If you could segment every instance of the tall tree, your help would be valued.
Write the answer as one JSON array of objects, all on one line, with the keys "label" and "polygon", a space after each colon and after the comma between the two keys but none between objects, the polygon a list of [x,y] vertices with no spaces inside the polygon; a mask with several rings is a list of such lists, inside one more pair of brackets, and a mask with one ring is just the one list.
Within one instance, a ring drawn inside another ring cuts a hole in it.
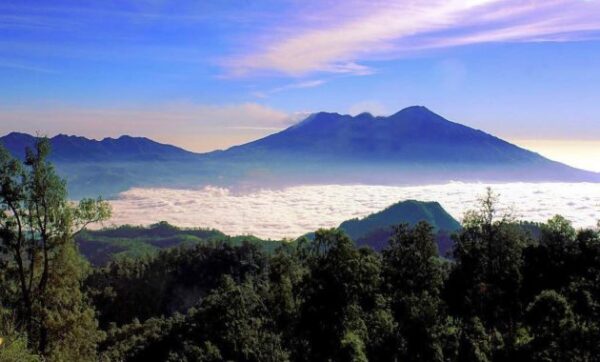
[{"label": "tall tree", "polygon": [[[40,354],[55,360],[74,358],[86,359],[94,348],[98,335],[94,313],[80,290],[80,285],[86,265],[77,251],[72,236],[90,223],[105,220],[110,216],[110,206],[102,200],[83,199],[77,204],[68,201],[65,183],[57,174],[48,159],[50,148],[48,140],[41,137],[32,149],[27,149],[24,162],[14,158],[4,149],[0,147],[0,258],[7,261],[5,282],[9,284],[4,303],[13,306],[17,314],[18,326],[26,331],[30,346]],[[77,338],[73,334],[85,335],[86,338]]]},{"label": "tall tree", "polygon": [[463,228],[455,237],[454,255],[455,263],[445,287],[445,297],[453,314],[467,320],[477,317],[488,331],[494,335],[497,330],[502,337],[506,337],[507,341],[499,341],[500,344],[505,343],[509,346],[515,343],[517,325],[522,313],[522,305],[519,297],[522,280],[521,270],[523,249],[527,243],[526,237],[510,215],[502,212],[498,208],[498,196],[488,189],[486,194],[482,197],[479,209],[467,213],[463,222]]},{"label": "tall tree", "polygon": [[306,341],[305,351],[296,355],[300,360],[361,360],[370,352],[385,351],[387,336],[393,333],[394,326],[387,303],[380,294],[381,275],[381,260],[371,249],[355,249],[353,242],[340,230],[318,230],[315,235],[315,240],[309,246],[309,252],[304,260],[308,267],[301,289],[302,304],[300,308],[300,320],[298,326],[298,336]]},{"label": "tall tree", "polygon": [[534,361],[568,361],[581,360],[575,358],[583,352],[574,345],[572,336],[574,335],[575,323],[575,317],[572,312],[569,304],[565,297],[555,291],[549,290],[545,290],[540,293],[528,307],[526,313],[525,318],[528,323],[534,339],[529,343],[529,360]]},{"label": "tall tree", "polygon": [[406,224],[397,226],[388,248],[383,251],[383,274],[387,291],[391,296],[393,314],[398,323],[399,333],[406,341],[406,348],[401,360],[414,361],[426,360],[431,361],[441,361],[443,357],[441,341],[441,337],[444,320],[444,311],[441,304],[440,294],[443,284],[443,269],[439,257],[432,226],[422,221],[412,229]]}]

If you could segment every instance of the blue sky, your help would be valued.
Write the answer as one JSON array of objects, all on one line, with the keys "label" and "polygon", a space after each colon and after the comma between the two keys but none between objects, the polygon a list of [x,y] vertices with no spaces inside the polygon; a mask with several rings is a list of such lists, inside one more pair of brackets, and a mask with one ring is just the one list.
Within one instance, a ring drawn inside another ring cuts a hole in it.
[{"label": "blue sky", "polygon": [[583,140],[588,145],[600,142],[600,2],[596,0],[518,1],[513,0],[333,1],[147,1],[2,1],[0,11],[0,133],[16,131],[77,134],[97,138],[125,133],[147,136],[200,151],[224,147],[256,138],[287,126],[308,113],[322,110],[350,113],[369,112],[385,115],[414,104],[424,105],[447,118],[514,140]]}]

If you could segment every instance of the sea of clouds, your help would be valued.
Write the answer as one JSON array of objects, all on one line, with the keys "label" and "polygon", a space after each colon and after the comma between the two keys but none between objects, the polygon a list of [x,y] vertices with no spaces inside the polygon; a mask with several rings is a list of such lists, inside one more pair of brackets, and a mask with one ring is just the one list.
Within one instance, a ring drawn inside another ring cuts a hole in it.
[{"label": "sea of clouds", "polygon": [[122,193],[117,200],[112,201],[113,217],[109,224],[122,224],[145,225],[161,221],[167,221],[175,225],[187,227],[206,227],[215,228],[231,235],[251,234],[264,238],[280,239],[286,237],[295,237],[322,227],[333,227],[348,219],[366,216],[399,201],[411,199],[426,201],[437,201],[454,217],[460,221],[466,211],[477,207],[479,198],[484,194],[489,185],[500,197],[500,207],[519,219],[534,221],[545,221],[556,214],[560,214],[571,220],[576,227],[594,227],[600,217],[600,184],[586,183],[517,183],[491,184],[452,182],[440,185],[414,186],[332,185],[312,185],[244,192],[235,192],[229,189],[209,186],[197,189],[135,188]]}]

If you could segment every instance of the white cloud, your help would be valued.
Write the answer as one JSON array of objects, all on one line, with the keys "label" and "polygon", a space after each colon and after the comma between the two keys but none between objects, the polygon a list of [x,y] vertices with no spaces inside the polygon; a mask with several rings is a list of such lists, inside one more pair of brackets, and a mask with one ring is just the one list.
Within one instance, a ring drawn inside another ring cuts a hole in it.
[{"label": "white cloud", "polygon": [[373,114],[371,115],[379,116],[386,115],[389,113],[387,109],[384,104],[378,101],[374,100],[365,100],[352,105],[349,109],[349,114],[353,115],[357,115],[361,113],[366,112]]},{"label": "white cloud", "polygon": [[[586,2],[578,0],[533,1],[519,0],[447,0],[399,1],[383,0],[379,1],[347,2],[350,10],[339,7],[313,9],[311,11],[325,13],[320,17],[329,20],[315,24],[312,20],[315,14],[299,12],[297,21],[289,28],[276,29],[258,51],[237,55],[225,63],[232,75],[244,75],[256,72],[273,71],[295,76],[300,76],[316,71],[337,73],[368,74],[374,70],[358,62],[386,58],[397,58],[416,51],[480,43],[508,41],[566,41],[580,39],[590,35],[585,33],[600,31],[600,2]],[[301,18],[308,19],[303,25]]]},{"label": "white cloud", "polygon": [[[296,237],[320,227],[333,227],[350,218],[361,217],[379,211],[393,203],[403,200],[414,199],[425,201],[438,201],[451,215],[460,220],[466,210],[476,207],[478,197],[485,193],[486,184],[457,183],[439,185],[402,187],[396,186],[342,185],[300,186],[277,190],[262,190],[246,193],[237,193],[229,189],[209,187],[193,190],[161,189],[148,189],[136,188],[123,193],[118,200],[112,201],[114,210],[113,221],[123,224],[148,224],[164,220],[180,226],[197,227],[214,227],[228,234],[252,234],[266,238]],[[554,183],[510,183],[490,185],[501,195],[501,208],[512,209],[516,217],[526,220],[544,221],[556,214],[561,214],[574,222],[577,227],[594,226],[600,217],[600,184],[580,183],[576,184]]]}]

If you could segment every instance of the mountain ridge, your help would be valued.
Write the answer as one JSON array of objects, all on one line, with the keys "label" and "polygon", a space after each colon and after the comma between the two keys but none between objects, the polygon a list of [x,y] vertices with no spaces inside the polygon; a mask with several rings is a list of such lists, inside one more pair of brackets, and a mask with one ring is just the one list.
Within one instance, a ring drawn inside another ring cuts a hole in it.
[{"label": "mountain ridge", "polygon": [[[403,109],[389,116],[374,116],[366,112],[354,116],[328,112],[313,113],[303,120],[281,131],[247,143],[207,153],[194,153],[175,146],[159,143],[148,138],[127,136],[91,140],[81,136],[57,135],[50,139],[53,150],[50,158],[69,183],[70,193],[76,197],[101,195],[111,198],[132,187],[196,187],[207,184],[225,187],[255,188],[260,187],[282,187],[303,184],[351,184],[410,185],[428,183],[443,183],[453,180],[469,182],[600,182],[600,174],[575,168],[549,159],[480,130],[450,121],[422,106],[411,106]],[[36,137],[21,133],[11,133],[0,140],[14,156],[23,157],[25,147],[33,144]]]},{"label": "mountain ridge", "polygon": [[[108,137],[98,140],[75,135],[61,134],[48,138],[53,149],[50,157],[53,161],[64,162],[75,162],[106,161],[108,157],[112,160],[130,161],[188,159],[200,155],[172,145],[157,142],[146,137],[137,137],[126,135],[122,135],[117,138]],[[23,158],[25,147],[30,147],[34,144],[36,137],[26,133],[12,132],[0,138],[0,142],[15,156]]]},{"label": "mountain ridge", "polygon": [[[439,162],[487,162],[530,161],[542,159],[541,155],[522,148],[483,131],[450,121],[422,106],[412,106],[403,109],[389,116],[373,116],[367,113],[362,113],[356,116],[344,115],[333,112],[323,112],[313,113],[304,120],[281,131],[254,141],[226,149],[222,154],[241,152],[246,153],[250,150],[276,150],[286,152],[318,153],[322,155],[333,155],[338,159],[351,158],[357,159],[388,158],[393,157],[397,160],[427,162],[435,160]],[[482,146],[487,147],[487,153],[474,152]],[[464,156],[470,152],[474,154],[469,158]],[[503,153],[497,152],[500,147],[504,148]]]}]

